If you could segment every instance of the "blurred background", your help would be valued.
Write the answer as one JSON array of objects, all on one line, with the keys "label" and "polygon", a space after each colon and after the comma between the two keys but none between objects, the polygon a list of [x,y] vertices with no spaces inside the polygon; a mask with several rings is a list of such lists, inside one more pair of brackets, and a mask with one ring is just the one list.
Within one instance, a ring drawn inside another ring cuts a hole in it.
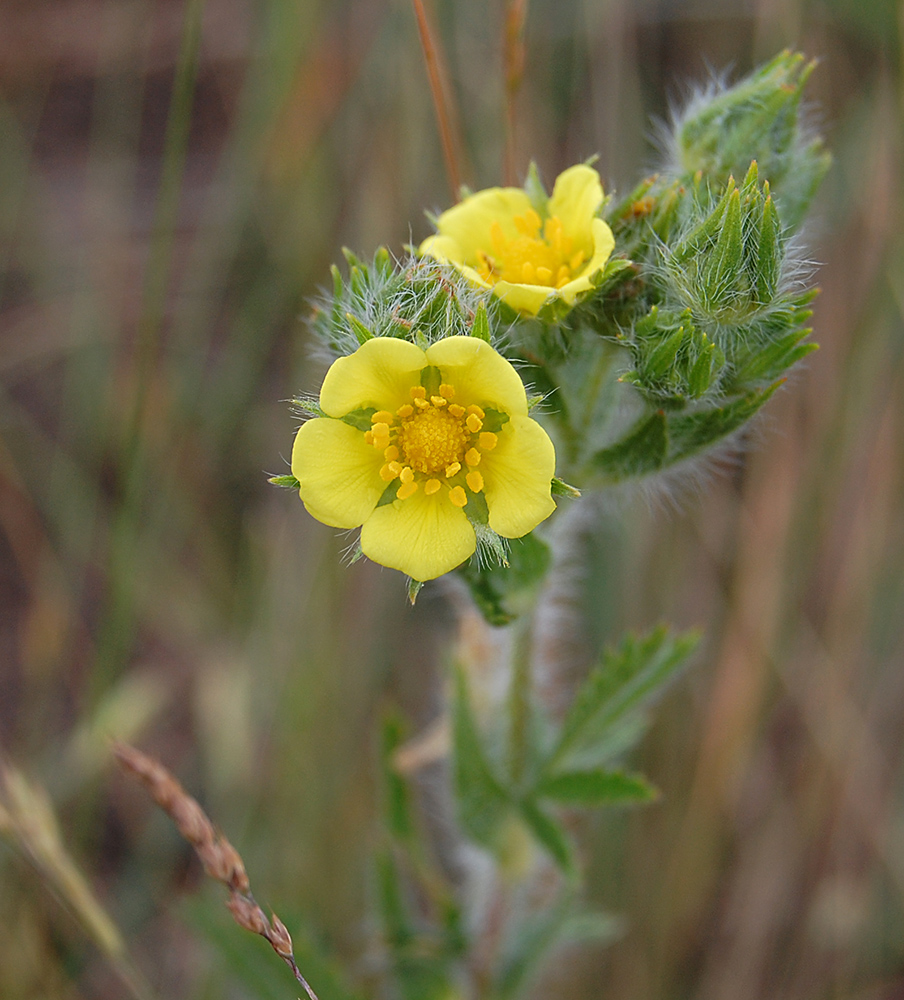
[{"label": "blurred background", "polygon": [[[0,741],[7,796],[0,827],[0,994],[3,998],[292,997],[293,983],[263,943],[236,929],[171,824],[110,766],[109,733],[133,740],[171,766],[243,853],[257,895],[291,926],[302,966],[326,999],[367,992],[376,969],[371,918],[379,716],[388,701],[401,704],[417,730],[435,716],[443,649],[455,631],[454,606],[443,583],[429,586],[410,610],[400,573],[339,562],[348,540],[310,519],[292,494],[267,485],[266,475],[285,472],[295,423],[285,399],[317,388],[325,363],[313,353],[303,318],[345,244],[366,258],[383,242],[396,252],[430,232],[422,209],[442,210],[451,199],[412,8],[406,0],[4,0],[0,7]],[[589,664],[600,644],[661,620],[705,629],[703,652],[664,702],[635,762],[662,788],[662,801],[644,810],[603,816],[581,827],[591,900],[626,917],[625,933],[613,946],[571,953],[544,977],[543,991],[562,998],[888,998],[904,996],[904,280],[901,43],[904,13],[892,0],[583,0],[530,0],[523,86],[517,102],[514,167],[520,178],[533,157],[546,180],[593,153],[608,189],[625,192],[656,163],[656,120],[715,71],[740,75],[786,46],[820,59],[807,92],[836,159],[809,222],[808,255],[820,265],[814,355],[767,408],[746,454],[659,502],[639,500],[593,510],[579,522],[588,565],[583,587],[570,592],[575,660]],[[504,180],[503,2],[435,0],[432,9],[459,112],[464,181],[476,189]]]}]

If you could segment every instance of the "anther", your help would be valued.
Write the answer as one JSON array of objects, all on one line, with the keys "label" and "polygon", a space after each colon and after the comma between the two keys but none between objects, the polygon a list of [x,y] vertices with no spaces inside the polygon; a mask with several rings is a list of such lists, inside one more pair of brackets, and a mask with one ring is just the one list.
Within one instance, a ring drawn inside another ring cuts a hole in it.
[{"label": "anther", "polygon": [[385,423],[388,427],[394,420],[393,414],[385,410],[381,410],[374,413],[371,418],[372,424]]},{"label": "anther", "polygon": [[396,478],[397,472],[393,471],[390,464],[384,464],[380,470],[380,477],[386,482],[390,482]]},{"label": "anther", "polygon": [[481,454],[476,448],[472,447],[467,452],[465,456],[465,461],[468,466],[475,466],[479,464],[481,460]]},{"label": "anther", "polygon": [[484,410],[479,406],[475,404],[471,404],[467,409],[467,413],[477,415],[482,421],[485,416]]},{"label": "anther", "polygon": [[396,411],[397,416],[403,419],[410,417],[414,412],[414,407],[410,404],[405,404]]},{"label": "anther", "polygon": [[465,413],[465,409],[460,405],[455,403],[451,403],[448,407],[448,412],[453,416],[457,418],[461,418]]},{"label": "anther", "polygon": [[399,455],[399,449],[394,445],[387,447],[384,451],[384,458],[389,462],[398,459]]},{"label": "anther", "polygon": [[485,451],[489,451],[496,447],[498,436],[492,432],[484,431],[479,434],[479,447]]},{"label": "anther", "polygon": [[396,493],[396,497],[400,500],[405,500],[414,494],[418,488],[418,483],[413,481],[411,482],[403,482]]},{"label": "anther", "polygon": [[529,261],[525,261],[522,265],[521,272],[521,277],[523,282],[530,284],[534,283],[535,273],[535,267],[533,263]]},{"label": "anther", "polygon": [[426,495],[432,495],[439,491],[441,484],[440,480],[433,478],[427,480],[424,484],[424,491]]},{"label": "anther", "polygon": [[417,397],[413,400],[415,405],[420,411],[426,409],[430,407],[430,403],[425,398]]},{"label": "anther", "polygon": [[478,493],[483,489],[484,483],[482,475],[478,470],[473,470],[467,474],[466,479],[467,484],[473,493]]},{"label": "anther", "polygon": [[450,489],[449,498],[453,505],[459,508],[464,508],[467,503],[467,496],[464,490],[460,485]]},{"label": "anther", "polygon": [[414,478],[414,473],[410,466],[406,466],[401,469],[399,474],[401,482],[406,484],[411,483]]},{"label": "anther", "polygon": [[483,425],[482,420],[474,413],[472,413],[467,417],[466,424],[471,433],[479,433]]},{"label": "anther", "polygon": [[426,395],[426,389],[422,386],[412,386],[410,389],[410,395],[413,400],[420,399],[425,399]]},{"label": "anther", "polygon": [[444,383],[439,386],[439,394],[447,400],[450,401],[454,398],[455,394],[454,386]]},{"label": "anther", "polygon": [[374,436],[372,431],[366,431],[364,435],[364,439],[366,444],[373,446],[374,444]]},{"label": "anther", "polygon": [[430,397],[430,401],[433,405],[435,407],[439,408],[446,407],[448,402],[447,399],[442,396],[434,395]]},{"label": "anther", "polygon": [[536,276],[538,284],[546,285],[550,284],[552,277],[552,271],[548,267],[538,266],[536,269]]},{"label": "anther", "polygon": [[450,478],[454,476],[459,472],[461,468],[461,464],[456,461],[446,466],[445,470],[445,474],[446,478]]}]

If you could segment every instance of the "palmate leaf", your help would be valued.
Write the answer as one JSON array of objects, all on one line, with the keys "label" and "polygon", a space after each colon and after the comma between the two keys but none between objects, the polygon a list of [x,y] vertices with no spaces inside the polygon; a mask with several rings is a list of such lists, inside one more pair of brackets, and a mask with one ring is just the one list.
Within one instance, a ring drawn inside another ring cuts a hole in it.
[{"label": "palmate leaf", "polygon": [[641,637],[627,636],[617,648],[605,650],[601,663],[588,677],[580,689],[564,721],[557,741],[544,767],[544,777],[556,773],[557,766],[582,739],[591,727],[595,733],[602,733],[660,692],[684,664],[699,640],[699,633],[695,631],[673,636],[664,625]]}]

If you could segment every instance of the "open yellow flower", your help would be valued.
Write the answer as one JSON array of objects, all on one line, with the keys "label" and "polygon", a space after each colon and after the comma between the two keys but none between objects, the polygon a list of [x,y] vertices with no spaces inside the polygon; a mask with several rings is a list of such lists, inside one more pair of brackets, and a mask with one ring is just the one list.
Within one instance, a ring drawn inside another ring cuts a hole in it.
[{"label": "open yellow flower", "polygon": [[492,188],[477,192],[438,217],[438,233],[422,242],[418,252],[454,266],[477,285],[492,289],[506,304],[523,313],[534,315],[548,302],[558,298],[571,305],[578,294],[592,288],[591,278],[604,267],[615,245],[611,228],[596,215],[603,201],[603,188],[597,171],[586,165],[576,165],[559,174],[542,220],[524,190],[516,188]]},{"label": "open yellow flower", "polygon": [[529,416],[525,389],[514,367],[484,341],[473,337],[455,336],[436,341],[425,351],[408,341],[385,337],[370,339],[351,355],[337,359],[325,375],[319,402],[325,415],[301,424],[293,446],[292,473],[300,483],[300,496],[310,514],[326,524],[345,529],[361,526],[361,548],[370,559],[425,582],[453,569],[475,552],[476,540],[472,519],[505,537],[522,537],[552,513],[551,481],[555,470],[555,449],[543,428]]}]

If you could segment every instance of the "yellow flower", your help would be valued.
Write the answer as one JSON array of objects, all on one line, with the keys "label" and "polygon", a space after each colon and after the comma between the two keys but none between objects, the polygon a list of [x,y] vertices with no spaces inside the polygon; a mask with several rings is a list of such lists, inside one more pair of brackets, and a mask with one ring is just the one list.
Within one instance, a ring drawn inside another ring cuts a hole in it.
[{"label": "yellow flower", "polygon": [[570,306],[578,294],[592,288],[591,278],[602,269],[614,249],[614,237],[608,225],[596,215],[603,201],[603,191],[598,172],[586,165],[575,165],[558,176],[543,220],[533,207],[525,191],[517,188],[492,188],[477,192],[438,217],[438,233],[421,243],[419,252],[456,267],[475,284],[492,289],[506,304],[523,313],[534,315],[548,302],[559,298]]},{"label": "yellow flower", "polygon": [[300,483],[300,496],[310,514],[324,523],[344,530],[361,526],[361,549],[370,559],[424,582],[450,571],[474,553],[477,539],[469,516],[504,537],[522,537],[552,513],[551,481],[555,470],[554,448],[544,429],[529,416],[525,389],[514,367],[485,342],[475,337],[453,336],[435,342],[425,351],[408,341],[385,337],[370,339],[351,355],[337,359],[327,372],[320,392],[320,407],[327,416],[310,419],[299,428],[292,453],[292,473]]}]

